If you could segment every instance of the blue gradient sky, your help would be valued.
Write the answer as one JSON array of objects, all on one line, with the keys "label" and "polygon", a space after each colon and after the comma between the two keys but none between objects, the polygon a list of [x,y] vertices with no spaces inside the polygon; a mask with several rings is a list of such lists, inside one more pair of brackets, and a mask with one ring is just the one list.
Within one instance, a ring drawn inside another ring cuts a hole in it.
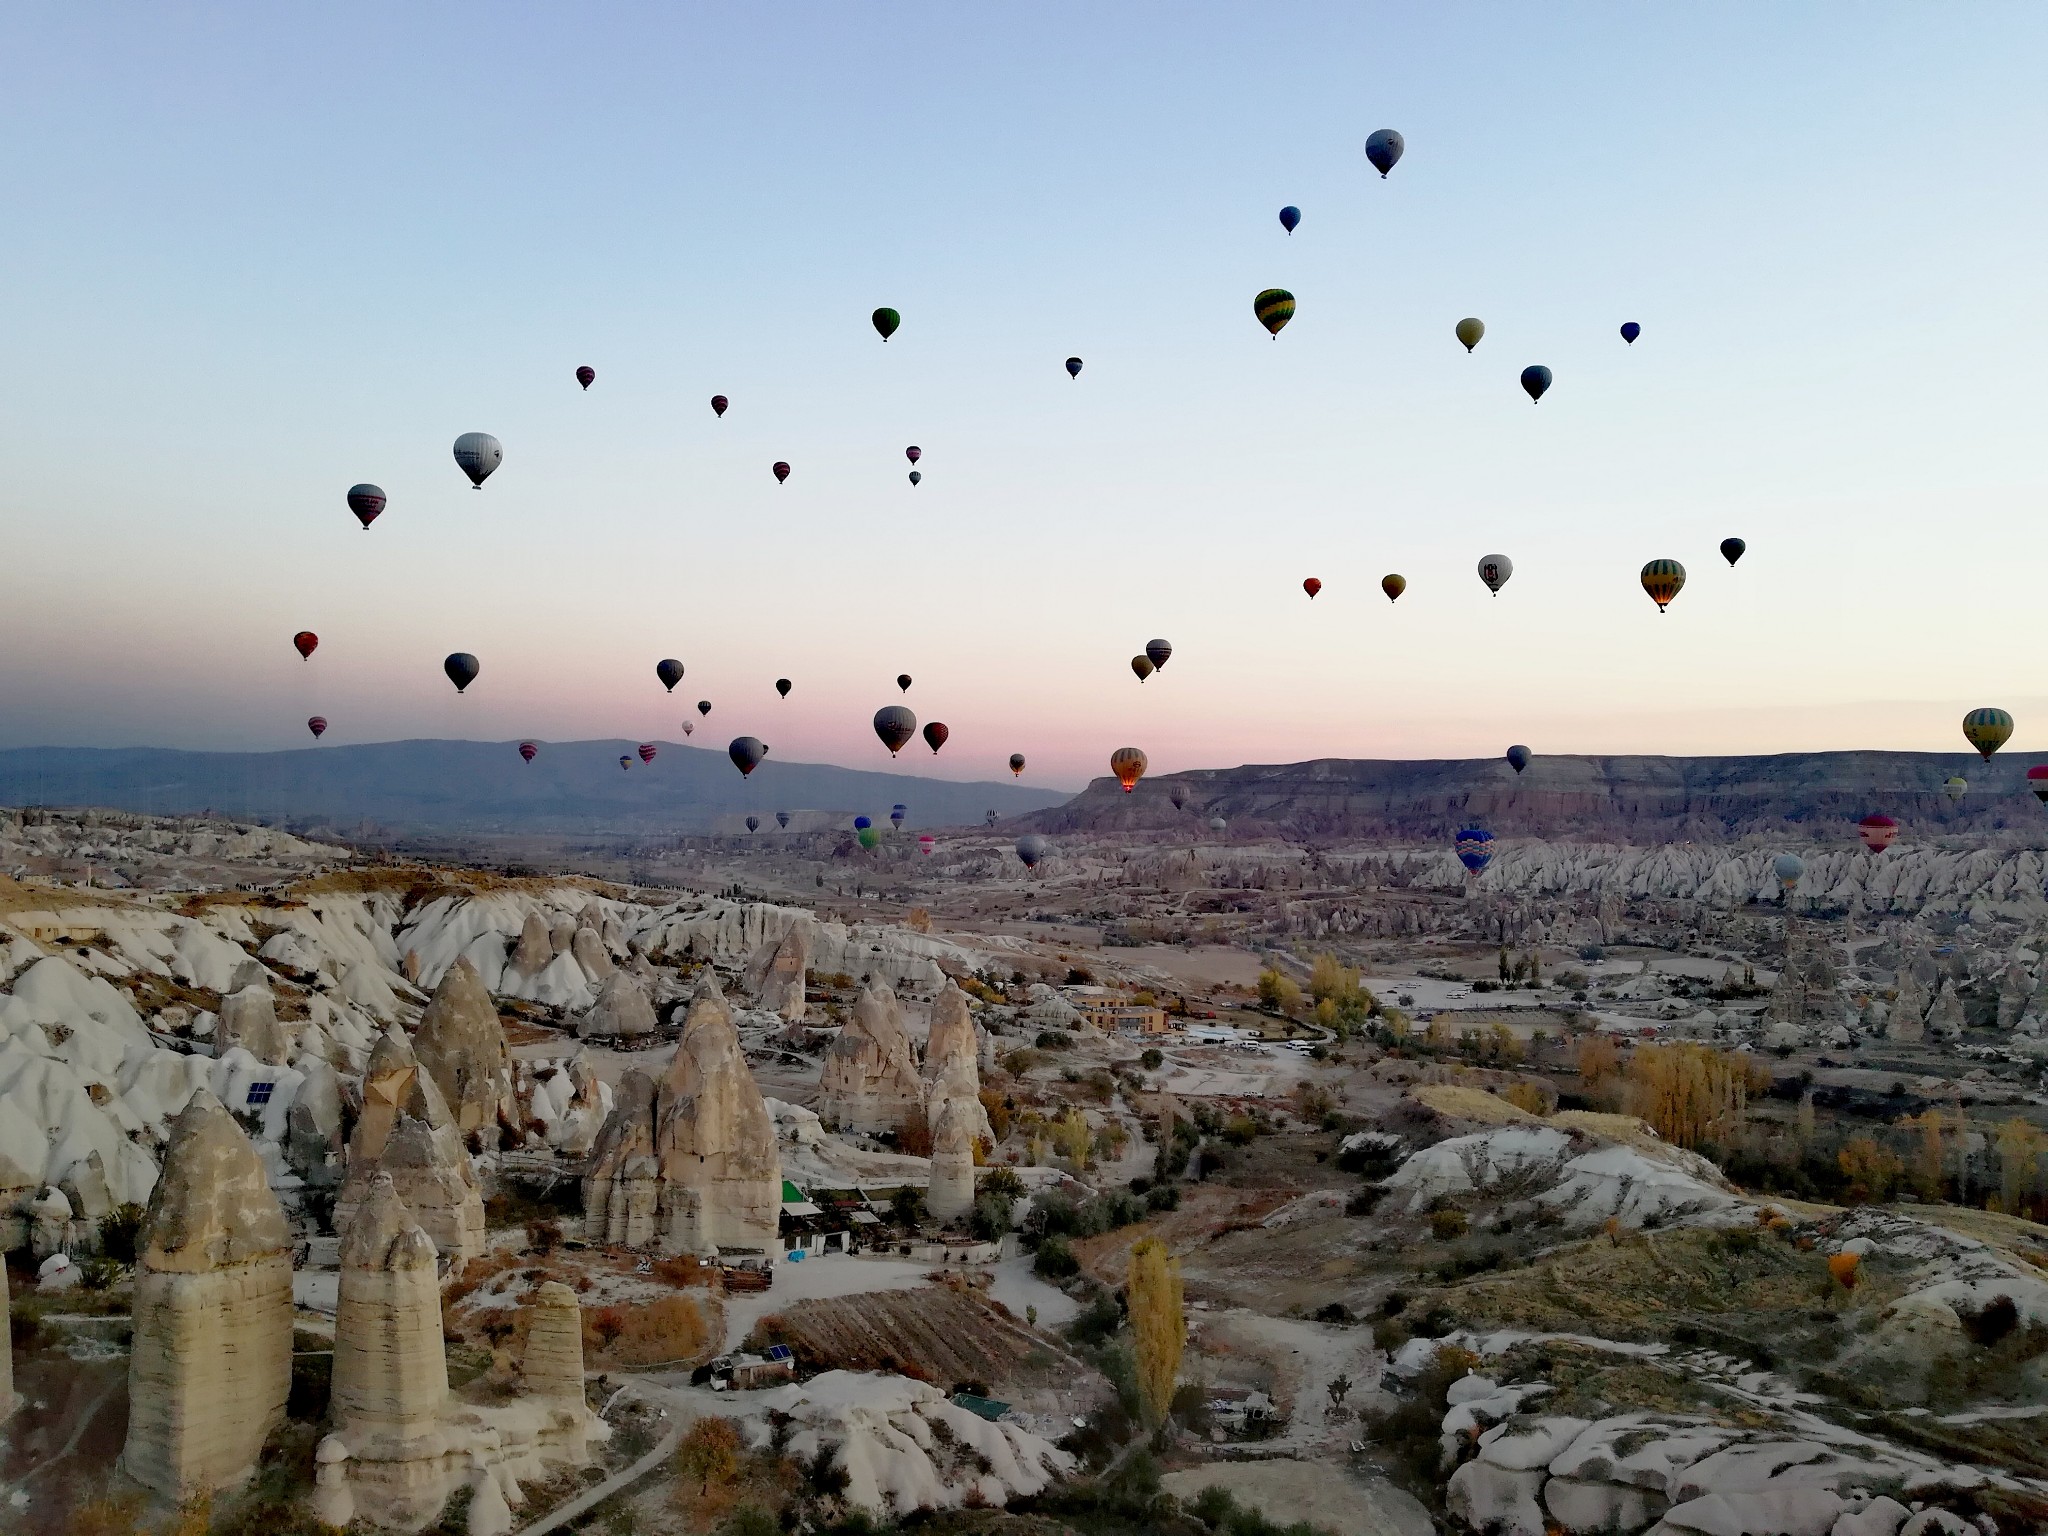
[{"label": "blue gradient sky", "polygon": [[[337,742],[424,735],[675,738],[687,701],[714,699],[710,735],[761,734],[781,757],[882,766],[867,718],[913,672],[912,707],[953,727],[946,754],[901,760],[950,777],[990,777],[1019,749],[1038,783],[1079,783],[1131,741],[1161,770],[1329,755],[1465,756],[1501,750],[1735,752],[1841,747],[1959,748],[1962,712],[1992,702],[2014,711],[2017,749],[2048,747],[2036,586],[2043,532],[2043,7],[1040,6],[14,7],[0,17],[0,444],[6,599],[0,609],[0,744],[300,745],[316,710]],[[475,495],[448,454],[469,428],[504,440],[506,466]],[[1660,618],[1635,573],[1657,556],[1682,559],[1692,580]],[[1300,313],[1276,343],[1252,319],[1254,292],[1293,289]],[[1382,182],[1361,153],[1374,127],[1403,130],[1408,157]],[[391,493],[384,520],[359,533],[342,493],[365,478]],[[1141,689],[1126,662],[1154,634],[1175,642],[1172,666]],[[438,664],[457,647],[483,658],[482,681],[457,701]],[[1518,569],[1496,600],[1473,571],[1495,549]],[[1533,361],[1558,379],[1533,409],[1515,379]],[[666,654],[690,669],[672,700],[651,675]],[[879,303],[905,315],[886,348],[866,319]],[[1450,333],[1469,313],[1489,326],[1474,357]],[[1751,545],[1732,573],[1714,549],[1731,532]],[[324,637],[311,664],[288,646],[300,626]],[[1411,584],[1393,608],[1377,589],[1389,569]]]}]

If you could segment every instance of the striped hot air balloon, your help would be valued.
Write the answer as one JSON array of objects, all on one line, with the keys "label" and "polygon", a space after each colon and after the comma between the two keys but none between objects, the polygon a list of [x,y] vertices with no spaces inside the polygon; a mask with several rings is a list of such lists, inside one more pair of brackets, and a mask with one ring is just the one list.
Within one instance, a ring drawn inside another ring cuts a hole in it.
[{"label": "striped hot air balloon", "polygon": [[2035,794],[2036,798],[2044,803],[2048,803],[2048,765],[2035,765],[2027,770],[2026,776],[2028,789]]},{"label": "striped hot air balloon", "polygon": [[1896,839],[1900,827],[1895,819],[1881,813],[1875,813],[1862,819],[1858,824],[1859,835],[1866,848],[1874,854],[1882,851]]},{"label": "striped hot air balloon", "polygon": [[1293,318],[1296,305],[1295,297],[1288,291],[1276,288],[1262,291],[1254,298],[1255,316],[1276,340],[1280,330]]},{"label": "striped hot air balloon", "polygon": [[1494,853],[1492,832],[1482,828],[1468,827],[1457,832],[1454,845],[1458,858],[1467,870],[1475,874],[1483,872],[1490,863]]},{"label": "striped hot air balloon", "polygon": [[1669,559],[1656,559],[1649,562],[1642,568],[1641,583],[1645,591],[1656,603],[1661,614],[1683,587],[1686,577],[1684,567],[1677,561]]},{"label": "striped hot air balloon", "polygon": [[1987,761],[2008,741],[2015,728],[2012,716],[2001,708],[1985,707],[1973,710],[1965,716],[1961,727],[1966,740]]},{"label": "striped hot air balloon", "polygon": [[1131,793],[1149,766],[1146,754],[1136,747],[1124,747],[1116,750],[1111,756],[1110,767],[1125,793]]}]

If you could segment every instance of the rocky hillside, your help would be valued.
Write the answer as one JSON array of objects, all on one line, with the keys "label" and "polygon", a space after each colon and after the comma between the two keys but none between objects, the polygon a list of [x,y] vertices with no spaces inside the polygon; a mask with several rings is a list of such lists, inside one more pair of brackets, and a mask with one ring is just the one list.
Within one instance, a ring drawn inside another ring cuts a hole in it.
[{"label": "rocky hillside", "polygon": [[[1878,810],[1924,832],[2048,837],[2048,818],[2025,788],[2025,769],[2041,759],[2002,757],[1987,765],[1973,755],[1871,751],[1737,757],[1537,756],[1519,777],[1504,760],[1327,760],[1192,771],[1146,779],[1127,797],[1110,778],[1099,779],[1067,804],[1021,818],[1033,830],[1058,833],[1185,828],[1221,816],[1234,834],[1278,834],[1299,838],[1437,838],[1468,824],[1481,824],[1501,836],[1595,838],[1619,842],[1714,841],[1797,831],[1800,841],[1851,837],[1853,822]],[[1963,776],[1970,786],[1959,804],[1951,804],[1942,787],[1950,776]]]}]

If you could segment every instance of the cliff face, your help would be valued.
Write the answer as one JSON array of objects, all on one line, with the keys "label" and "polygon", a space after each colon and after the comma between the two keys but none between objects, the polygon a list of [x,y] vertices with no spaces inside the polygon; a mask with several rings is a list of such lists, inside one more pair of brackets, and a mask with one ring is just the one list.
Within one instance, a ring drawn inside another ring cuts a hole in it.
[{"label": "cliff face", "polygon": [[[2024,770],[2040,758],[1999,757],[1987,765],[1974,755],[1869,751],[1718,757],[1537,755],[1519,777],[1504,760],[1327,760],[1194,771],[1146,779],[1127,797],[1112,778],[1097,780],[1066,805],[1019,818],[1017,825],[1044,832],[1201,829],[1215,815],[1228,820],[1232,834],[1369,838],[1434,838],[1475,820],[1502,836],[1594,836],[1620,840],[1710,840],[1801,826],[1808,836],[1832,822],[1846,835],[1852,823],[1878,808],[1922,828],[1964,832],[2024,824],[2033,808],[2024,795]],[[1959,803],[1950,803],[1942,788],[1950,776],[1964,777],[1970,787]]]}]

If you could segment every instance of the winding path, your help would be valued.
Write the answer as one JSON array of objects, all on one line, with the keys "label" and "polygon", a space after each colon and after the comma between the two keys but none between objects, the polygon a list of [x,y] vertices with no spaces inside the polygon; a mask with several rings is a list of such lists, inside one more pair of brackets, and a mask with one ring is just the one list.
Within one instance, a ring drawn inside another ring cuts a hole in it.
[{"label": "winding path", "polygon": [[666,1462],[676,1449],[684,1433],[684,1424],[673,1419],[668,1432],[652,1450],[622,1470],[517,1531],[515,1536],[542,1536],[581,1516],[614,1494],[631,1485]]}]

